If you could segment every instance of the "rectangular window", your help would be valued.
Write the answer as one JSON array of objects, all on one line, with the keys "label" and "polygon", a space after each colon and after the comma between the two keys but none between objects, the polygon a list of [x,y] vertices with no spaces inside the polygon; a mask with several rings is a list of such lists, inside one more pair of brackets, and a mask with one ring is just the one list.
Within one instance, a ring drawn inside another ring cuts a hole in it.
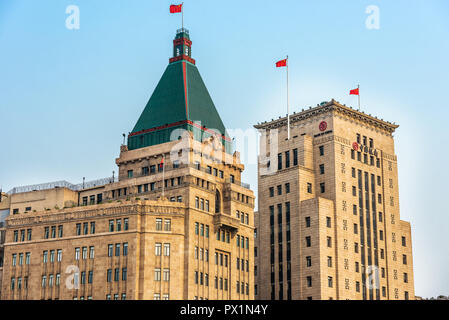
[{"label": "rectangular window", "polygon": [[94,246],[90,246],[89,249],[89,257],[90,259],[94,259],[95,255],[95,250]]},{"label": "rectangular window", "polygon": [[161,252],[162,244],[160,243],[156,243],[155,246],[155,255],[157,256],[161,256]]},{"label": "rectangular window", "polygon": [[306,247],[311,247],[311,238],[312,237],[308,236],[304,239],[306,239]]},{"label": "rectangular window", "polygon": [[115,256],[120,256],[120,249],[121,245],[122,244],[118,243],[116,244],[115,245]]},{"label": "rectangular window", "polygon": [[164,231],[171,231],[171,219],[165,219],[164,222]]},{"label": "rectangular window", "polygon": [[311,194],[312,192],[312,184],[311,183],[307,183],[307,192]]},{"label": "rectangular window", "polygon": [[114,245],[110,244],[108,246],[108,257],[112,257],[113,255],[113,246]]},{"label": "rectangular window", "polygon": [[109,232],[113,232],[114,230],[114,220],[109,220]]},{"label": "rectangular window", "polygon": [[319,146],[319,154],[320,156],[324,156],[324,146]]},{"label": "rectangular window", "polygon": [[126,242],[124,243],[123,244],[123,256],[127,256],[128,254],[128,243]]},{"label": "rectangular window", "polygon": [[290,151],[286,151],[285,154],[285,167],[288,168],[290,167]]},{"label": "rectangular window", "polygon": [[58,249],[57,252],[57,262],[61,262],[62,260],[62,249]]},{"label": "rectangular window", "polygon": [[162,218],[156,218],[156,229],[157,231],[161,231],[162,229]]},{"label": "rectangular window", "polygon": [[325,183],[323,182],[324,183],[320,183],[320,191],[321,193],[325,193]]},{"label": "rectangular window", "polygon": [[280,152],[278,155],[278,170],[281,170],[282,168],[282,155]]},{"label": "rectangular window", "polygon": [[319,167],[320,174],[324,174],[325,172],[324,164],[320,164]]},{"label": "rectangular window", "polygon": [[290,193],[290,183],[286,183],[285,186],[285,191],[286,193]]},{"label": "rectangular window", "polygon": [[293,149],[293,164],[294,166],[298,165],[298,149]]}]

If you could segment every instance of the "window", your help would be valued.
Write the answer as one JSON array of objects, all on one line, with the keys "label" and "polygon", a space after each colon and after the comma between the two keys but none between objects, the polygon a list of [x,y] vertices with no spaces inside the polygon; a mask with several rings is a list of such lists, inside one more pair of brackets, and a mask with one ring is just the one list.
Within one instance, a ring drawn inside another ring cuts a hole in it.
[{"label": "window", "polygon": [[124,243],[123,244],[123,256],[127,256],[128,254],[128,243],[126,242]]},{"label": "window", "polygon": [[328,267],[332,267],[332,258],[333,257],[329,256],[327,258],[327,263]]},{"label": "window", "polygon": [[278,170],[281,170],[282,168],[282,155],[280,152],[278,155]]},{"label": "window", "polygon": [[114,220],[109,220],[109,232],[113,232],[114,230]]},{"label": "window", "polygon": [[133,170],[128,170],[128,178],[133,178]]},{"label": "window", "polygon": [[403,255],[403,264],[406,265],[407,265],[407,256],[405,255]]},{"label": "window", "polygon": [[80,258],[80,248],[75,248],[75,260],[79,260]]},{"label": "window", "polygon": [[290,151],[286,151],[285,154],[285,167],[288,168],[290,167]]},{"label": "window", "polygon": [[320,174],[324,174],[325,173],[324,164],[320,164],[319,167]]},{"label": "window", "polygon": [[110,244],[108,246],[108,257],[112,257],[113,255],[113,246],[114,245]]},{"label": "window", "polygon": [[94,246],[90,246],[89,249],[89,257],[90,259],[94,259],[95,254],[95,250]]},{"label": "window", "polygon": [[293,149],[293,164],[294,166],[298,165],[298,149]]},{"label": "window", "polygon": [[324,146],[319,146],[319,154],[320,156],[324,156]]},{"label": "window", "polygon": [[328,287],[331,288],[333,287],[333,278],[330,276],[328,276]]},{"label": "window", "polygon": [[305,219],[306,225],[307,228],[311,226],[311,222],[310,217],[306,217]]},{"label": "window", "polygon": [[332,246],[332,238],[328,236],[327,239],[327,247],[331,248]]},{"label": "window", "polygon": [[[63,250],[59,249],[57,251],[57,262],[61,262],[62,260],[62,251]],[[28,260],[29,258],[29,252],[28,254]]]},{"label": "window", "polygon": [[354,234],[358,234],[358,225],[356,224],[354,224]]},{"label": "window", "polygon": [[163,280],[166,281],[170,281],[170,269],[166,268],[165,268],[163,272]]},{"label": "window", "polygon": [[155,246],[155,255],[157,256],[161,256],[161,252],[162,244],[160,243],[156,243]]},{"label": "window", "polygon": [[120,256],[120,247],[121,247],[120,243],[117,243],[115,246],[115,256]]},{"label": "window", "polygon": [[312,237],[308,236],[304,239],[306,239],[306,247],[311,247],[311,238]]},{"label": "window", "polygon": [[164,231],[171,231],[171,219],[165,219],[164,222],[165,222],[164,225]]},{"label": "window", "polygon": [[283,186],[279,185],[277,187],[277,193],[278,195],[282,195],[282,187]]},{"label": "window", "polygon": [[311,267],[312,265],[312,260],[311,256],[307,256],[306,259],[306,265],[307,267]]},{"label": "window", "polygon": [[82,247],[82,258],[83,260],[87,259],[87,247]]},{"label": "window", "polygon": [[379,232],[379,239],[382,240],[383,240],[383,232],[381,229]]},{"label": "window", "polygon": [[107,272],[107,282],[112,282],[112,269],[108,269]]},{"label": "window", "polygon": [[119,268],[115,268],[114,273],[114,281],[117,282],[119,281],[120,270]]},{"label": "window", "polygon": [[[55,259],[55,250],[51,250],[50,253],[50,263],[54,263]],[[23,254],[20,255],[23,256]],[[21,256],[20,258],[22,258]]]},{"label": "window", "polygon": [[45,288],[46,286],[46,282],[47,278],[44,274],[44,276],[42,276],[42,283],[41,284],[42,288]]},{"label": "window", "polygon": [[312,192],[312,184],[311,183],[307,183],[307,192],[311,194]]},{"label": "window", "polygon": [[307,278],[307,287],[312,287],[312,277],[311,276],[307,276],[306,280]]},{"label": "window", "polygon": [[161,231],[162,229],[162,218],[156,218],[156,230]]},{"label": "window", "polygon": [[93,271],[89,271],[88,276],[88,283],[91,284],[93,283]]},{"label": "window", "polygon": [[126,268],[122,268],[122,281],[127,281],[127,268],[125,267]]},{"label": "window", "polygon": [[[44,239],[48,239],[49,237],[49,227],[45,227],[44,230]],[[78,223],[77,226],[77,235],[79,235],[78,232]],[[80,223],[79,226],[81,226]],[[17,232],[19,231],[14,231]]]},{"label": "window", "polygon": [[285,186],[285,191],[286,193],[290,193],[290,183],[286,183]]},{"label": "window", "polygon": [[326,217],[326,224],[328,228],[331,228],[331,218],[330,217]]},{"label": "window", "polygon": [[406,273],[403,274],[404,279],[404,283],[408,283],[408,274]]},{"label": "window", "polygon": [[171,244],[168,243],[164,244],[164,256],[170,256],[170,245]]},{"label": "window", "polygon": [[269,196],[272,197],[274,196],[274,187],[270,187],[269,190]]},{"label": "window", "polygon": [[324,183],[320,183],[320,191],[321,193],[325,193],[325,183],[323,182]]},{"label": "window", "polygon": [[406,244],[406,237],[404,236],[402,236],[402,246],[404,246],[405,248]]},{"label": "window", "polygon": [[27,252],[25,255],[25,264],[28,265],[30,264],[30,252]]}]

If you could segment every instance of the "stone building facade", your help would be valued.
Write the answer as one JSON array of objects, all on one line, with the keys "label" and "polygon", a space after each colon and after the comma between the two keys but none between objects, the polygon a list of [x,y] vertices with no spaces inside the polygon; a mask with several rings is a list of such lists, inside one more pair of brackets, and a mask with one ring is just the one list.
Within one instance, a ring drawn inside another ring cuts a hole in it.
[{"label": "stone building facade", "polygon": [[136,125],[128,138],[128,144],[121,146],[120,155],[116,160],[119,169],[118,181],[113,179],[79,185],[73,185],[63,181],[51,184],[16,188],[9,193],[8,216],[5,221],[6,232],[1,299],[199,299],[254,299],[254,195],[247,185],[241,182],[241,174],[244,169],[237,152],[232,151],[229,137],[191,56],[189,32],[181,28],[174,39],[174,55]]},{"label": "stone building facade", "polygon": [[287,139],[287,119],[283,118],[254,126],[262,132],[261,150],[265,150],[260,160],[258,171],[258,210],[255,221],[257,235],[256,244],[256,299],[349,299],[353,300],[414,299],[414,282],[410,223],[400,220],[397,166],[397,156],[395,155],[393,133],[398,126],[344,106],[333,100],[291,115],[291,138]]}]

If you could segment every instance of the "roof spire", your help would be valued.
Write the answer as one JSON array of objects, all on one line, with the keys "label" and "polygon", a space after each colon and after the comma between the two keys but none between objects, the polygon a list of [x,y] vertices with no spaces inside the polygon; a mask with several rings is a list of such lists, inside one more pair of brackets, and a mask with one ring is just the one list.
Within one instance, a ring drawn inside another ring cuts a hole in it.
[{"label": "roof spire", "polygon": [[189,61],[190,63],[195,64],[195,60],[191,58],[191,49],[192,41],[190,40],[189,33],[188,29],[182,28],[177,30],[176,38],[173,41],[173,57],[168,61],[171,63],[178,61],[183,60]]}]

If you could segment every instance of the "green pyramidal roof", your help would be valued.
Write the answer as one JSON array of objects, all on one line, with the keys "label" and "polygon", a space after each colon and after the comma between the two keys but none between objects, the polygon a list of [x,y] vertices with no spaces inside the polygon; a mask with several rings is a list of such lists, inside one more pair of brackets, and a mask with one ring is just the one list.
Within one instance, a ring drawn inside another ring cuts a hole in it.
[{"label": "green pyramidal roof", "polygon": [[[189,56],[191,43],[188,38],[179,37],[179,30],[174,42],[175,46],[175,57],[170,59],[170,62],[130,135],[128,139],[128,146],[130,150],[167,142],[171,140],[170,135],[172,131],[181,128],[193,132],[195,139],[200,141],[218,131],[222,137],[222,141],[225,146],[227,152],[231,153],[230,141],[223,123],[218,113],[193,59]],[[184,54],[176,54],[178,48],[177,43]]]}]

